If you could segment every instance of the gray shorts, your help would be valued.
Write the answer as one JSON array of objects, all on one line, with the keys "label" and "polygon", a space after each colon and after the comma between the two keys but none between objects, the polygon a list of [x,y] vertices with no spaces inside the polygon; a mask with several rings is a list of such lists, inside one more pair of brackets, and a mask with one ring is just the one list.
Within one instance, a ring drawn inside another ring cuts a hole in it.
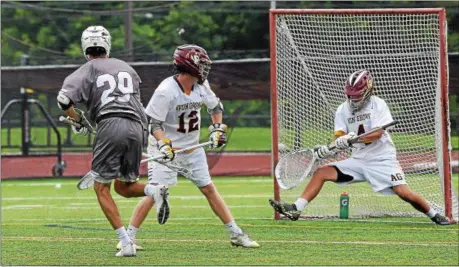
[{"label": "gray shorts", "polygon": [[140,163],[142,156],[144,138],[143,127],[141,123],[126,118],[116,117],[104,119],[97,124],[97,134],[94,141],[93,150],[92,171],[97,174],[96,182],[101,183],[110,183],[113,179],[117,178],[121,181],[126,182],[134,182],[138,179]]}]

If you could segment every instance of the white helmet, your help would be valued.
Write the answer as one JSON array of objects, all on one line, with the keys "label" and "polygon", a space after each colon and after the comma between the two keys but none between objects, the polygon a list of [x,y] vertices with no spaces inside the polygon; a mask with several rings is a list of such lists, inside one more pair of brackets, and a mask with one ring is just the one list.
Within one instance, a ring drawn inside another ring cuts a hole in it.
[{"label": "white helmet", "polygon": [[82,33],[81,42],[82,49],[85,57],[87,58],[86,51],[88,48],[93,47],[101,47],[105,49],[107,56],[109,55],[111,47],[111,36],[108,30],[106,29],[102,26],[90,26]]}]

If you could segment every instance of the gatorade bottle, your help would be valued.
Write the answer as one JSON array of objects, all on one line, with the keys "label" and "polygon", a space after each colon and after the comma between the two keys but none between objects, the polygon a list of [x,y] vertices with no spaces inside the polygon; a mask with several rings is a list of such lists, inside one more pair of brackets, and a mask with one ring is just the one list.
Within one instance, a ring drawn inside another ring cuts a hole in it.
[{"label": "gatorade bottle", "polygon": [[339,218],[342,219],[348,219],[349,213],[349,197],[347,192],[343,192],[340,197],[340,211]]}]

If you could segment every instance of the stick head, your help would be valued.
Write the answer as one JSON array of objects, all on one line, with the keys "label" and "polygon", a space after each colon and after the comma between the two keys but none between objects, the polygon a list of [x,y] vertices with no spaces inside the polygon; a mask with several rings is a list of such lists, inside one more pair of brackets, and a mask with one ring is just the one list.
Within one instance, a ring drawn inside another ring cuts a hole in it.
[{"label": "stick head", "polygon": [[281,157],[275,169],[275,176],[279,186],[283,189],[289,190],[297,187],[310,173],[314,166],[316,159],[313,149],[305,149],[291,152]]}]

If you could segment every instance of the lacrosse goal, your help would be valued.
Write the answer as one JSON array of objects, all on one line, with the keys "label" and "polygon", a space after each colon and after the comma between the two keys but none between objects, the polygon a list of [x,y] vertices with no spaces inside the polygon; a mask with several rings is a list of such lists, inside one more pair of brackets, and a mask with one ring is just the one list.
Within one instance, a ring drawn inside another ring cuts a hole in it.
[{"label": "lacrosse goal", "polygon": [[[394,118],[400,122],[391,132],[397,149],[398,158],[405,172],[409,186],[424,197],[441,213],[457,219],[457,199],[451,185],[450,142],[448,99],[447,36],[446,14],[443,8],[425,9],[352,9],[314,10],[274,9],[270,10],[270,22],[273,167],[286,151],[328,143],[332,140],[334,113],[337,107],[344,101],[344,84],[350,73],[360,69],[368,69],[375,78],[375,94],[386,100]],[[423,216],[408,204],[395,197],[384,196],[373,192],[368,184],[362,183],[340,187],[332,183],[326,183],[321,193],[306,209],[304,217],[336,217],[339,213],[339,197],[341,192],[348,191],[350,198],[350,217],[410,216]],[[309,179],[305,180],[298,188],[291,190],[281,190],[274,181],[275,200],[295,201]]]}]

